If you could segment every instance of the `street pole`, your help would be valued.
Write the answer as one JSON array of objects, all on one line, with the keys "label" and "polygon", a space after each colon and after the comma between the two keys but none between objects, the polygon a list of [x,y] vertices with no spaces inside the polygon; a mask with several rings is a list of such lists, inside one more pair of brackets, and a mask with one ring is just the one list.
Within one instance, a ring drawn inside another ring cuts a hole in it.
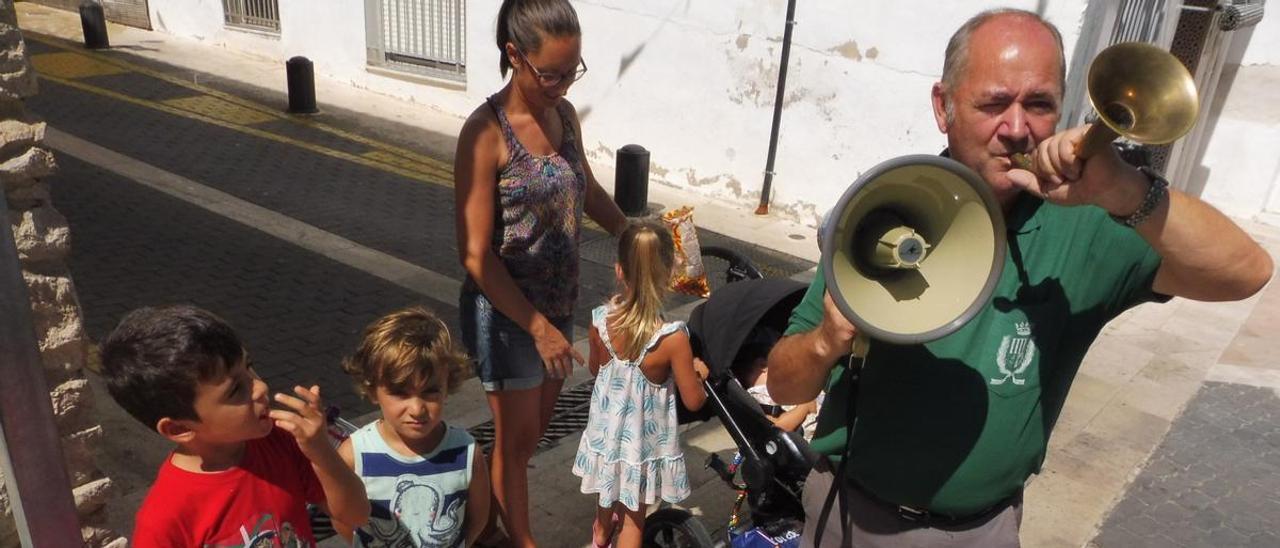
[{"label": "street pole", "polygon": [[755,212],[758,215],[768,215],[774,169],[785,90],[786,79],[790,48],[792,40],[792,31],[795,24],[795,0],[788,0],[786,18],[778,79],[767,160],[759,204]]},{"label": "street pole", "polygon": [[[70,547],[83,545],[71,488],[63,457],[49,393],[46,385],[31,315],[31,306],[10,223],[6,218],[0,237],[0,319],[0,402],[0,462],[19,539],[23,547]],[[8,211],[7,197],[0,191],[0,211]]]}]

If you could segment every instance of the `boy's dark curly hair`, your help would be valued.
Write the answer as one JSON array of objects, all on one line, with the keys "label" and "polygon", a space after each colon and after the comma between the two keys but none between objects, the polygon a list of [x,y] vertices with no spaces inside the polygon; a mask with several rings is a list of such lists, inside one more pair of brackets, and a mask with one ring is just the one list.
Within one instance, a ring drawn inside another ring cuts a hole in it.
[{"label": "boy's dark curly hair", "polygon": [[149,428],[155,428],[161,418],[198,420],[194,407],[197,384],[219,381],[233,367],[245,358],[243,345],[231,326],[211,312],[189,305],[139,308],[128,313],[101,345],[101,359],[104,378],[112,398],[131,415]]}]

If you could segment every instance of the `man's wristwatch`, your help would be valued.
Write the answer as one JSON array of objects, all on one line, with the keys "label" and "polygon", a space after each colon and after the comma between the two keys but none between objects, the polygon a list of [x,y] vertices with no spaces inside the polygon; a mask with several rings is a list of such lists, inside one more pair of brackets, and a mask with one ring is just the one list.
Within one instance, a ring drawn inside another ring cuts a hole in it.
[{"label": "man's wristwatch", "polygon": [[1168,195],[1168,182],[1163,176],[1146,166],[1142,166],[1137,169],[1149,179],[1149,187],[1140,206],[1130,215],[1123,217],[1112,215],[1111,218],[1117,222],[1128,227],[1133,228],[1144,222]]}]

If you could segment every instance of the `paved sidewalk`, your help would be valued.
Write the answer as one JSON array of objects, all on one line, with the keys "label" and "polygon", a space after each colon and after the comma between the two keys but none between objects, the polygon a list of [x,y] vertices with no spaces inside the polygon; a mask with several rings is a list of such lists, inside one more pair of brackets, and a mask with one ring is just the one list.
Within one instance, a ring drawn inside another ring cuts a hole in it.
[{"label": "paved sidewalk", "polygon": [[[372,409],[354,397],[335,364],[355,343],[360,328],[379,313],[412,302],[427,302],[456,325],[455,296],[421,279],[460,279],[454,248],[449,164],[459,120],[323,79],[316,82],[325,114],[311,118],[284,117],[281,63],[245,56],[152,32],[111,26],[113,50],[95,53],[78,50],[79,22],[75,15],[21,2],[17,10],[43,81],[30,107],[59,131],[119,155],[106,162],[70,140],[60,141],[60,170],[53,180],[54,203],[70,221],[74,241],[72,267],[91,337],[101,337],[126,309],[182,299],[209,307],[237,324],[273,386],[318,379],[326,396],[357,416]],[[1028,546],[1128,546],[1135,538],[1151,544],[1218,545],[1271,540],[1256,524],[1280,522],[1273,509],[1277,463],[1274,390],[1279,386],[1280,291],[1274,284],[1261,295],[1240,303],[1198,303],[1182,300],[1136,308],[1107,326],[1082,367],[1053,438],[1044,470],[1029,486],[1022,541]],[[654,187],[650,199],[668,205],[694,203],[708,241],[749,251],[779,277],[806,270],[817,256],[811,230]],[[571,435],[533,459],[534,531],[551,546],[586,545],[593,500],[578,493],[568,468],[578,438]],[[102,450],[102,467],[121,487],[121,497],[112,504],[113,525],[127,532],[138,502],[165,450],[159,439],[126,417],[100,392],[99,407],[110,442]],[[686,504],[713,530],[721,529],[733,494],[700,466],[708,453],[729,454],[729,439],[714,421],[686,432],[694,495]],[[609,241],[596,231],[587,233],[583,307],[592,305],[611,290]],[[467,427],[488,421],[488,410],[473,379],[448,403],[448,420]],[[1280,258],[1280,228],[1246,225]],[[387,274],[403,265],[420,276]],[[1228,492],[1204,491],[1212,484],[1231,488]],[[607,167],[595,172],[609,183]]]},{"label": "paved sidewalk", "polygon": [[[1280,546],[1276,524],[1280,524],[1280,340],[1280,291],[1274,281],[1206,376],[1206,380],[1107,519],[1094,543],[1102,547],[1181,546],[1185,547]],[[1274,255],[1280,231],[1268,231]]]},{"label": "paved sidewalk", "polygon": [[1206,382],[1107,520],[1095,542],[1096,546],[1129,548],[1175,546],[1214,547],[1239,546],[1280,547],[1276,526],[1280,521],[1280,401],[1276,389],[1229,383]]}]

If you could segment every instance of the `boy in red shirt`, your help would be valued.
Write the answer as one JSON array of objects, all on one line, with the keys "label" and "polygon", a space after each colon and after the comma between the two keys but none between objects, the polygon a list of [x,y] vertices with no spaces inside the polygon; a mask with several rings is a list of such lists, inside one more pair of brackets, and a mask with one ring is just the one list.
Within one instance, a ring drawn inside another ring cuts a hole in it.
[{"label": "boy in red shirt", "polygon": [[229,325],[207,311],[189,306],[138,309],[127,315],[102,345],[103,374],[112,397],[131,415],[178,445],[162,466],[137,515],[133,541],[134,547],[311,547],[315,544],[305,503],[321,504],[335,521],[354,527],[365,523],[371,509],[361,481],[343,462],[328,440],[318,387],[294,387],[295,395],[275,394],[275,401],[289,410],[269,408],[267,386],[253,371],[240,340]]}]

